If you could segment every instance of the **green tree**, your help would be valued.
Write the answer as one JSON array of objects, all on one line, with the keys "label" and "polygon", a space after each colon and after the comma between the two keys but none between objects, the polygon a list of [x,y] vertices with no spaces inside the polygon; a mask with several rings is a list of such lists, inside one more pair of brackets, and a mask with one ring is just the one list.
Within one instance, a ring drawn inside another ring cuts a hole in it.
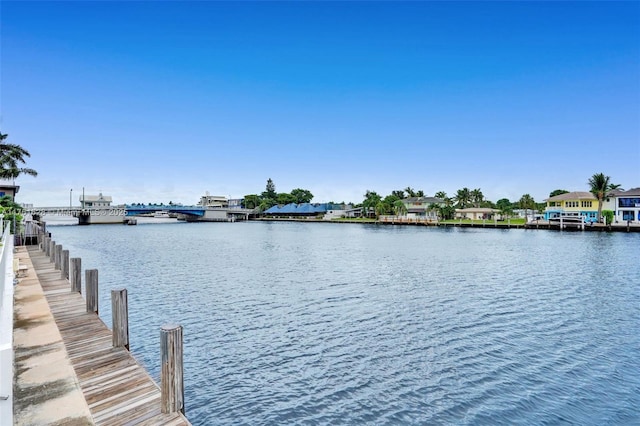
[{"label": "green tree", "polygon": [[469,206],[471,201],[471,193],[469,189],[465,187],[465,188],[460,189],[458,190],[454,199],[456,203],[456,207],[463,209]]},{"label": "green tree", "polygon": [[596,173],[589,179],[588,183],[590,187],[590,192],[597,198],[598,202],[598,211],[597,216],[599,222],[602,216],[602,205],[603,201],[609,194],[613,189],[619,188],[620,185],[612,184],[609,176],[607,176],[602,173]]},{"label": "green tree", "polygon": [[382,200],[381,196],[374,191],[367,190],[364,197],[365,197],[362,204],[363,211],[363,215],[368,217],[371,210],[372,211],[376,211],[376,207]]},{"label": "green tree", "polygon": [[258,210],[261,212],[263,212],[275,205],[275,201],[271,199],[267,199],[265,200],[261,200],[260,205],[259,203]]},{"label": "green tree", "polygon": [[537,206],[536,207],[536,203],[533,197],[529,194],[524,194],[520,199],[518,202],[519,208],[524,209],[525,211],[525,216],[527,216],[528,212],[528,210],[532,210],[534,214]]},{"label": "green tree", "polygon": [[454,200],[452,198],[448,197],[445,191],[439,191],[435,193],[435,198],[442,200],[442,203],[436,204],[434,203],[429,207],[437,209],[439,218],[442,220],[446,220],[453,219],[455,214]]},{"label": "green tree", "polygon": [[480,188],[479,188],[472,190],[469,195],[470,195],[470,199],[473,204],[476,208],[480,207],[482,203],[484,200],[484,196]]},{"label": "green tree", "polygon": [[[451,202],[447,203],[449,204],[442,205],[438,205],[438,214],[441,220],[449,220],[454,218],[455,212],[455,208]],[[449,200],[450,202],[450,199],[446,199]]]},{"label": "green tree", "polygon": [[7,195],[0,196],[0,213],[3,214],[3,220],[9,222],[11,226],[10,232],[14,234],[16,233],[16,228],[22,221],[23,217],[21,213],[23,209],[20,205],[16,203],[11,196]]},{"label": "green tree", "polygon": [[513,205],[508,199],[504,198],[499,200],[496,203],[496,208],[500,210],[502,216],[510,216],[513,212]]},{"label": "green tree", "polygon": [[382,201],[380,201],[375,207],[375,212],[377,217],[384,215],[389,213],[388,208],[389,210],[389,206],[385,203]]},{"label": "green tree", "polygon": [[549,196],[550,198],[555,196],[564,194],[569,193],[569,191],[561,189],[557,189],[553,191],[549,194]]},{"label": "green tree", "polygon": [[261,195],[263,199],[267,199],[276,200],[277,196],[275,184],[270,177],[267,181],[265,190]]},{"label": "green tree", "polygon": [[405,198],[405,194],[403,190],[395,190],[393,191],[392,191],[391,195],[395,195],[399,199],[403,199]]},{"label": "green tree", "polygon": [[243,207],[247,209],[254,209],[258,207],[260,205],[261,201],[260,197],[256,194],[250,194],[245,196],[243,200]]},{"label": "green tree", "polygon": [[296,198],[291,194],[287,193],[279,193],[276,198],[276,204],[283,205],[287,204],[294,203],[296,202]]},{"label": "green tree", "polygon": [[14,179],[23,174],[24,174],[36,177],[37,173],[34,169],[22,167],[22,165],[26,163],[25,157],[30,157],[30,153],[19,145],[8,143],[6,141],[8,134],[2,134],[0,131],[0,179]]},{"label": "green tree", "polygon": [[297,188],[293,190],[292,189],[291,194],[295,200],[294,202],[298,204],[303,203],[310,203],[313,198],[313,194],[308,190]]},{"label": "green tree", "polygon": [[445,191],[439,191],[434,194],[435,198],[439,198],[439,199],[443,200],[447,198],[447,195]]},{"label": "green tree", "polygon": [[423,190],[418,190],[417,192],[416,190],[415,196],[418,197],[424,197],[425,195]]},{"label": "green tree", "polygon": [[606,224],[610,224],[613,222],[614,216],[614,212],[610,210],[603,210],[602,213],[602,217],[603,215],[605,226]]},{"label": "green tree", "polygon": [[405,191],[407,195],[407,197],[416,197],[416,193],[415,193],[414,189],[408,186],[408,187],[404,189],[404,193]]},{"label": "green tree", "polygon": [[393,204],[394,213],[398,216],[402,216],[407,214],[407,208],[403,201],[401,199],[397,199]]}]

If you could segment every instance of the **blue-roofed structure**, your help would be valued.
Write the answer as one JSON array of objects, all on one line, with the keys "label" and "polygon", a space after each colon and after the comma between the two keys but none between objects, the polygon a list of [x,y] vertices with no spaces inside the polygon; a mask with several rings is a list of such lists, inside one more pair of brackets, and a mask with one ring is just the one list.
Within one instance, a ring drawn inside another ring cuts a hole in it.
[{"label": "blue-roofed structure", "polygon": [[331,210],[342,210],[344,206],[330,203],[302,203],[298,204],[294,203],[290,203],[282,206],[278,205],[272,207],[263,212],[264,215],[277,216],[315,216],[324,214]]}]

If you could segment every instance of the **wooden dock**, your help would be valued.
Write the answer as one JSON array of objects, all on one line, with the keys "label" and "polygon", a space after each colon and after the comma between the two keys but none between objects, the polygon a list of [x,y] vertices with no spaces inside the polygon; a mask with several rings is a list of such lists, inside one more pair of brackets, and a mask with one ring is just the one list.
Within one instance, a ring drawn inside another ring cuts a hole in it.
[{"label": "wooden dock", "polygon": [[161,395],[160,388],[127,350],[121,347],[114,348],[112,342],[112,333],[97,315],[86,312],[86,303],[81,294],[71,291],[69,281],[62,279],[60,270],[56,270],[49,257],[35,246],[28,249],[30,258],[62,338],[72,365],[94,421],[96,425],[162,425],[173,426],[190,424],[181,413],[161,414]]}]

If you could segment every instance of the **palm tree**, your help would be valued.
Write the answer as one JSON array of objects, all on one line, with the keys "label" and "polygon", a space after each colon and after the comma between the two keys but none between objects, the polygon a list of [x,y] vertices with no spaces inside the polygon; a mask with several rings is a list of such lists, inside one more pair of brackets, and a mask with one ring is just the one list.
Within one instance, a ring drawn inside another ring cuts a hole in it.
[{"label": "palm tree", "polygon": [[474,207],[478,208],[484,200],[484,196],[480,188],[479,188],[472,190],[469,195],[472,201],[473,201]]},{"label": "palm tree", "polygon": [[367,190],[366,192],[364,201],[362,203],[363,213],[363,217],[369,217],[371,211],[375,211],[378,204],[382,201],[382,197],[374,191]]},{"label": "palm tree", "polygon": [[443,200],[447,198],[447,195],[445,191],[439,191],[434,194],[435,198],[441,199]]},{"label": "palm tree", "polygon": [[30,157],[30,153],[19,145],[9,143],[5,142],[9,134],[4,134],[0,133],[0,179],[14,179],[20,175],[25,174],[33,176],[37,176],[37,172],[33,169],[29,168],[20,167],[21,165],[26,163],[25,157]]},{"label": "palm tree", "polygon": [[470,190],[466,187],[458,190],[455,197],[454,198],[456,202],[457,207],[462,209],[466,208],[469,204],[471,199]]},{"label": "palm tree", "polygon": [[402,200],[396,200],[393,204],[393,208],[396,215],[399,216],[405,215],[407,214],[407,210],[406,206]]},{"label": "palm tree", "polygon": [[405,197],[404,191],[402,190],[395,190],[393,191],[392,191],[391,195],[395,196],[399,199],[404,199]]},{"label": "palm tree", "polygon": [[526,210],[525,213],[525,223],[526,221],[527,214],[529,209],[532,209],[535,214],[535,212],[536,204],[534,198],[529,194],[524,194],[520,199],[518,202],[520,208]]},{"label": "palm tree", "polygon": [[408,186],[408,187],[403,190],[407,193],[407,197],[416,197],[416,193],[415,193],[414,189]]},{"label": "palm tree", "polygon": [[590,192],[596,197],[598,201],[598,206],[597,219],[600,223],[602,215],[602,207],[603,201],[609,194],[612,190],[620,187],[620,184],[612,184],[609,176],[606,176],[602,173],[596,173],[589,179],[588,183],[590,187]]}]

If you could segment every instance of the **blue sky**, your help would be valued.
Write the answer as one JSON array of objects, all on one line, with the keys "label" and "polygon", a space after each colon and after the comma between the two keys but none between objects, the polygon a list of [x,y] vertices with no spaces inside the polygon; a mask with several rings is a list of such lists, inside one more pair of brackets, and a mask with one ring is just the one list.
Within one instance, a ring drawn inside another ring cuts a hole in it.
[{"label": "blue sky", "polygon": [[361,202],[366,189],[383,195],[410,186],[431,195],[442,189],[452,196],[461,187],[480,188],[488,199],[510,198],[514,202],[527,192],[540,202],[554,189],[587,190],[587,179],[601,171],[625,188],[640,187],[640,2],[22,2],[0,2],[1,54],[0,130],[33,154],[27,165],[39,171],[39,177],[19,177],[19,201],[42,205],[67,205],[72,188],[75,203],[84,186],[87,195],[100,191],[113,196],[116,203],[173,201],[192,205],[206,192],[235,198],[264,191],[267,178],[272,178],[279,193],[298,188],[310,189],[316,202]]}]

